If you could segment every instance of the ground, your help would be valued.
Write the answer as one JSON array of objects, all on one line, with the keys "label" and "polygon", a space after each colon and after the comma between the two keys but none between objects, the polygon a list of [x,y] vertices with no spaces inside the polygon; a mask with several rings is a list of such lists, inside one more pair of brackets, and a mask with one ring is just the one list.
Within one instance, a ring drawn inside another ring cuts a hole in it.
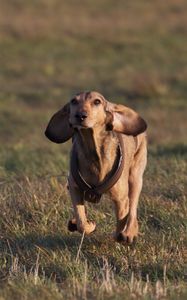
[{"label": "ground", "polygon": [[[187,295],[186,281],[187,277],[186,219],[187,207],[186,193],[187,181],[186,165],[187,153],[186,131],[187,94],[186,18],[187,2],[182,0],[134,1],[111,0],[79,1],[42,0],[36,1],[10,0],[5,2],[0,1],[0,104],[0,227],[0,299],[128,299],[186,299]],[[97,231],[88,237],[83,237],[77,233],[69,233],[66,225],[72,212],[70,199],[66,189],[70,143],[59,145],[53,144],[45,138],[44,131],[50,116],[71,98],[73,94],[84,90],[97,90],[111,101],[125,104],[137,110],[148,123],[148,164],[144,178],[144,185],[140,200],[139,211],[140,232],[139,239],[136,245],[125,247],[114,242],[111,235],[115,225],[115,218],[111,201],[105,197],[99,205],[87,205],[90,218],[97,221]]]}]

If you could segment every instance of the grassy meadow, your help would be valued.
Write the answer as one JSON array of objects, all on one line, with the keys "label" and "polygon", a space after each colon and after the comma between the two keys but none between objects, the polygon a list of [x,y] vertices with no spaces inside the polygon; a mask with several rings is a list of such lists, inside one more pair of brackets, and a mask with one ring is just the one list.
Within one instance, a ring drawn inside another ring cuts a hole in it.
[{"label": "grassy meadow", "polygon": [[[187,54],[187,33],[186,20],[187,2],[183,0],[132,1],[128,0],[75,0],[12,0],[6,1],[0,0],[0,205],[0,300],[95,299],[161,299],[182,300],[187,298],[187,201],[186,197],[187,181]],[[104,197],[99,205],[88,205],[89,217],[97,221],[97,231],[84,239],[77,233],[68,233],[67,223],[72,213],[71,202],[66,189],[66,177],[68,170],[70,142],[62,145],[56,145],[47,140],[44,135],[46,125],[51,115],[70,99],[73,94],[84,90],[96,90],[112,101],[128,105],[138,111],[148,123],[148,137],[149,143],[148,164],[144,178],[144,184],[139,206],[140,236],[135,246],[125,247],[112,241],[111,234],[115,227],[115,219],[111,200]]]}]

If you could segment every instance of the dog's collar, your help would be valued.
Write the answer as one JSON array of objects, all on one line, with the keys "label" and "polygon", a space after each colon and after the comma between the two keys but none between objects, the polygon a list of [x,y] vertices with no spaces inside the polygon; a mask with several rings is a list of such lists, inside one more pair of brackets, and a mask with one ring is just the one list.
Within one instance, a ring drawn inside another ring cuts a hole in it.
[{"label": "dog's collar", "polygon": [[123,141],[122,134],[116,134],[119,144],[118,143],[117,154],[117,163],[115,162],[111,172],[111,176],[96,186],[93,186],[86,182],[86,181],[81,174],[78,167],[78,160],[77,153],[75,147],[73,147],[72,153],[71,155],[70,168],[72,176],[75,182],[82,191],[84,192],[85,196],[85,200],[96,203],[99,202],[100,199],[103,193],[105,193],[113,187],[114,185],[119,179],[122,173],[124,165],[124,145]]}]

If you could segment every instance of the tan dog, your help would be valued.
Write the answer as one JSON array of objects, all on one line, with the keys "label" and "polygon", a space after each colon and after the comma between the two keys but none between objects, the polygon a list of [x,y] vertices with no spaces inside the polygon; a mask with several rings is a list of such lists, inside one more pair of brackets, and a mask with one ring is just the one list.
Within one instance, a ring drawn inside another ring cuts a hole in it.
[{"label": "tan dog", "polygon": [[87,220],[85,209],[85,201],[97,202],[100,200],[101,194],[107,192],[110,196],[114,203],[117,221],[116,230],[114,236],[118,242],[125,242],[132,243],[134,239],[138,234],[137,208],[139,197],[142,187],[142,181],[147,159],[147,147],[145,130],[147,126],[144,120],[133,110],[125,106],[112,103],[108,101],[100,94],[96,92],[85,92],[77,95],[67,104],[51,118],[45,133],[50,140],[57,143],[65,143],[68,139],[73,138],[73,143],[71,155],[71,163],[69,179],[69,188],[74,210],[74,217],[69,223],[68,227],[71,232],[77,230],[82,233],[89,234],[95,230],[96,224]]}]

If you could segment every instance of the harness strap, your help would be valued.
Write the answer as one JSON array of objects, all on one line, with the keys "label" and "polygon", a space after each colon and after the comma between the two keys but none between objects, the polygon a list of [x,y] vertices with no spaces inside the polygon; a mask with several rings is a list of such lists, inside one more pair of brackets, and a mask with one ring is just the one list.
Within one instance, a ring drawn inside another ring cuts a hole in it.
[{"label": "harness strap", "polygon": [[105,180],[96,186],[91,185],[88,183],[86,181],[81,174],[78,167],[78,158],[77,153],[75,147],[73,147],[71,157],[70,165],[71,173],[75,182],[79,187],[81,190],[85,192],[89,199],[88,201],[94,202],[98,202],[98,200],[100,200],[102,194],[106,192],[114,186],[114,185],[119,179],[123,171],[124,163],[124,145],[123,141],[122,134],[116,134],[118,139],[119,143],[117,150],[117,163],[115,162],[110,177]]}]

